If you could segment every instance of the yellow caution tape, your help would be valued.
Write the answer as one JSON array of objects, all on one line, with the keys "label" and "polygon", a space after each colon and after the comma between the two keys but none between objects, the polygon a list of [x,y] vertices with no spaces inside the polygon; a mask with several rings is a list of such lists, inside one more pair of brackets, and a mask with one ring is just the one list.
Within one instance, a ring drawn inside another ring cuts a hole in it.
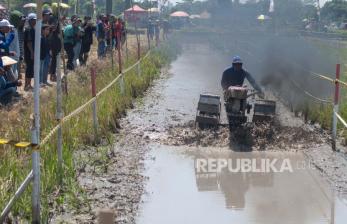
[{"label": "yellow caution tape", "polygon": [[9,142],[9,140],[4,139],[0,139],[0,144],[8,144]]},{"label": "yellow caution tape", "polygon": [[32,143],[30,142],[23,142],[12,140],[4,139],[0,139],[0,145],[12,145],[19,148],[24,148],[31,147],[32,145]]},{"label": "yellow caution tape", "polygon": [[151,51],[148,51],[146,55],[131,66],[124,70],[124,72],[120,74],[110,83],[97,93],[95,97],[92,98],[82,105],[60,120],[58,124],[51,130],[41,142],[40,145],[33,144],[29,142],[22,142],[5,139],[0,139],[0,145],[6,145],[4,144],[13,145],[19,148],[25,148],[30,147],[34,150],[39,150],[40,146],[46,144],[49,140],[63,125],[65,123],[75,116],[82,112],[86,107],[92,103],[103,93],[118,81],[120,77],[121,77],[132,69],[140,63],[141,61],[149,56]]},{"label": "yellow caution tape", "polygon": [[17,147],[22,148],[26,148],[32,145],[30,142],[19,142],[14,145]]}]

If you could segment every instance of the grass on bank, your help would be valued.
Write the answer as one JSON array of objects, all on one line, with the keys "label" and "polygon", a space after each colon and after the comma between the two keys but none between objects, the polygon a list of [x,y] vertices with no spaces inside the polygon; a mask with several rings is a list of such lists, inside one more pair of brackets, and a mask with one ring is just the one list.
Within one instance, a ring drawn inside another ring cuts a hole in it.
[{"label": "grass on bank", "polygon": [[[56,136],[52,137],[51,141],[41,149],[41,194],[42,222],[46,223],[50,216],[50,209],[66,204],[77,209],[81,202],[79,198],[83,198],[83,193],[79,187],[76,178],[75,163],[72,151],[77,149],[79,145],[91,143],[93,136],[92,110],[90,107],[69,121],[63,128],[63,155],[64,161],[63,188],[59,187],[56,146]],[[97,99],[99,127],[99,135],[112,142],[112,135],[118,126],[117,120],[122,116],[132,103],[132,99],[141,95],[150,85],[152,81],[160,75],[160,68],[170,62],[177,53],[178,48],[167,44],[163,44],[153,51],[149,56],[141,62],[141,76],[137,76],[136,67],[125,75],[125,95],[121,95],[118,82]],[[0,146],[0,210],[4,207],[31,169],[31,155],[30,150],[16,150],[8,146]],[[0,136],[11,139],[26,140],[30,139],[30,114],[32,114],[32,101],[28,100],[9,111],[0,111]],[[63,108],[65,116],[91,98],[90,83],[90,66],[79,69],[70,75],[68,81],[69,94],[63,98]],[[47,92],[41,99],[41,139],[57,124],[55,120],[56,108],[56,98],[55,90]],[[97,90],[101,89],[112,81],[118,74],[116,65],[112,71],[110,59],[103,61],[91,62],[97,72]],[[31,220],[31,187],[29,187],[15,205],[11,213],[12,219]],[[136,55],[133,51],[125,63],[125,68],[136,62]]]}]

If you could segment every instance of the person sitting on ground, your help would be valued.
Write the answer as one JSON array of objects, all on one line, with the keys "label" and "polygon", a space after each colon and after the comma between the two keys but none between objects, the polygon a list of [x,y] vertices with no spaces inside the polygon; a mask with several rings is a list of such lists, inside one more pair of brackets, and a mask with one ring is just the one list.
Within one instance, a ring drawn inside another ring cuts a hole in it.
[{"label": "person sitting on ground", "polygon": [[5,78],[7,82],[14,82],[18,80],[18,77],[16,73],[15,75],[13,68],[13,67],[19,62],[11,57],[5,56],[4,55],[1,59],[3,64],[3,68],[5,71]]},{"label": "person sitting on ground", "polygon": [[258,85],[254,79],[247,71],[243,69],[243,64],[242,59],[238,56],[234,56],[233,59],[232,63],[232,67],[229,68],[224,71],[222,76],[221,85],[224,91],[225,91],[231,86],[242,86],[244,82],[245,78],[246,78],[253,87],[255,90],[259,92],[259,96],[263,97],[263,92],[259,85]]},{"label": "person sitting on ground", "polygon": [[3,65],[1,66],[0,67],[0,104],[5,105],[6,105],[11,102],[12,98],[15,96],[19,96],[19,95],[16,90],[18,88],[15,88],[22,85],[22,84],[20,80],[9,81],[8,79],[11,77],[9,73],[12,71],[11,66],[17,63],[18,62],[12,59],[13,58],[6,57],[2,57],[2,61]]}]

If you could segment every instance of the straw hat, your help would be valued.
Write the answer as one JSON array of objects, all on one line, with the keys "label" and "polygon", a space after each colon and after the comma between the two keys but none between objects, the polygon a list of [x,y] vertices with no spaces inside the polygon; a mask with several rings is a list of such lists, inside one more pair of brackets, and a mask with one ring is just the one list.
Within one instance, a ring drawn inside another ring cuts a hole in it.
[{"label": "straw hat", "polygon": [[4,57],[1,57],[3,64],[3,66],[10,66],[18,63],[17,62],[17,61],[7,56],[2,56]]}]

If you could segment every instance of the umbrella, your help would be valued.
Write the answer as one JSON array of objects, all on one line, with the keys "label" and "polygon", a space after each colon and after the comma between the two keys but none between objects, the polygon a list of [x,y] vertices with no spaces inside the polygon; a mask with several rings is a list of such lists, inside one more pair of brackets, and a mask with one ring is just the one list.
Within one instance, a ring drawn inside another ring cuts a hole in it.
[{"label": "umbrella", "polygon": [[35,3],[28,3],[24,5],[23,8],[36,8],[37,6],[37,4]]},{"label": "umbrella", "polygon": [[183,11],[177,11],[173,13],[169,16],[174,17],[189,17],[189,14]]},{"label": "umbrella", "polygon": [[266,15],[260,15],[256,18],[259,20],[268,20],[272,18]]},{"label": "umbrella", "polygon": [[[68,4],[64,3],[60,3],[60,7],[63,9],[69,9],[70,7]],[[58,3],[52,3],[52,7],[58,7]]]},{"label": "umbrella", "polygon": [[141,8],[141,7],[137,5],[132,5],[134,6],[124,11],[133,12],[143,12],[147,11]]}]

